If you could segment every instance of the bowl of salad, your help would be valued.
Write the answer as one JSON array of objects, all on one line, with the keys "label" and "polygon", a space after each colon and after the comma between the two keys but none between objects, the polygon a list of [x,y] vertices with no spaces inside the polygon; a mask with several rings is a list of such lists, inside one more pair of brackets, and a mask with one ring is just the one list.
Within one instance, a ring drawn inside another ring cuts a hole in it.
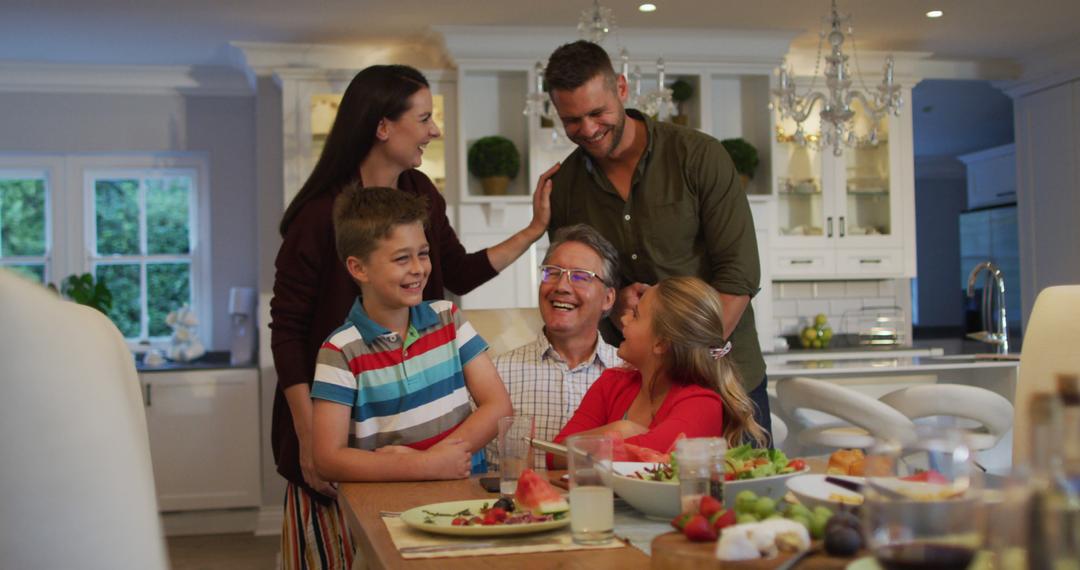
[{"label": "bowl of salad", "polygon": [[[785,480],[795,475],[808,473],[809,469],[802,459],[789,460],[784,453],[778,450],[756,449],[747,444],[729,449],[725,457],[724,503],[726,508],[734,508],[736,494],[744,490],[752,490],[758,497],[767,496],[779,501],[786,493]],[[669,463],[641,462],[613,462],[612,489],[632,506],[649,517],[668,520],[680,514],[678,466],[674,459]]]}]

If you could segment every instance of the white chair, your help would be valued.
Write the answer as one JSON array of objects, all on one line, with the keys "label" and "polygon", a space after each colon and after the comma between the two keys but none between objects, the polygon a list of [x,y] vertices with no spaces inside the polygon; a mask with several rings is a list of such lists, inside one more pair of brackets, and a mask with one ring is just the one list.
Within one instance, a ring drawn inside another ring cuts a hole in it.
[{"label": "white chair", "polygon": [[772,445],[775,448],[781,448],[787,440],[789,432],[789,428],[784,420],[774,413],[770,414]]},{"label": "white chair", "polygon": [[535,308],[521,308],[517,309],[467,309],[463,311],[466,318],[478,333],[491,347],[490,355],[493,357],[528,343],[535,339],[543,327],[543,323],[539,310]]},{"label": "white chair", "polygon": [[[894,439],[906,445],[915,439],[915,427],[913,422],[897,410],[869,396],[826,381],[800,377],[779,379],[775,385],[778,400],[784,413],[793,418],[801,420],[802,430],[795,430],[796,441],[801,445],[834,448],[869,448],[876,438]],[[841,420],[816,423],[807,420],[804,412],[808,410],[820,412]]]},{"label": "white chair", "polygon": [[1039,294],[1026,324],[1022,347],[1018,382],[1014,399],[1013,450],[1013,465],[1025,463],[1028,456],[1028,409],[1032,395],[1041,392],[1052,392],[1056,390],[1055,375],[1059,373],[1080,374],[1080,351],[1076,345],[1080,336],[1080,285],[1046,287]]},{"label": "white chair", "polygon": [[132,356],[115,326],[98,311],[59,299],[55,294],[6,270],[0,270],[0,376],[3,380],[3,395],[0,401],[0,567],[30,569],[78,568],[83,569],[165,569],[168,565],[157,508],[143,404]]},{"label": "white chair", "polygon": [[881,397],[880,401],[896,409],[912,420],[933,417],[959,418],[976,422],[980,425],[975,429],[959,426],[966,434],[968,445],[976,451],[988,450],[996,446],[1013,425],[1013,406],[1005,397],[984,388],[955,384],[927,384],[907,387],[891,392]]}]

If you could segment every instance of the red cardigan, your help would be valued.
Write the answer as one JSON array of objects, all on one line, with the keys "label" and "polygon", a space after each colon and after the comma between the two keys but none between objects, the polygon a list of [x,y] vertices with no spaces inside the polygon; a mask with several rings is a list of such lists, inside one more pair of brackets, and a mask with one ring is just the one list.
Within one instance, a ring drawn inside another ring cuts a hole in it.
[{"label": "red cardigan", "polygon": [[[717,393],[697,385],[683,385],[673,384],[655,416],[648,426],[649,432],[625,439],[625,443],[642,446],[664,453],[668,451],[678,435],[684,432],[687,438],[708,437],[721,437],[723,432],[722,419],[723,410],[721,397]],[[562,442],[570,435],[602,426],[623,419],[642,386],[641,371],[625,368],[610,368],[605,370],[587,392],[573,416],[556,437],[554,442]]]}]

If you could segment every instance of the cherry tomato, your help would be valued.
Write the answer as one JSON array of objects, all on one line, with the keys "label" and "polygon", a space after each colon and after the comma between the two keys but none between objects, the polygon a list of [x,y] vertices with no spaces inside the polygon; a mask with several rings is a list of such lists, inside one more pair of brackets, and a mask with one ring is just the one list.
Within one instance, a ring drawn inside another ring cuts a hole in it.
[{"label": "cherry tomato", "polygon": [[793,459],[788,463],[788,467],[789,467],[796,471],[803,471],[806,467],[806,462],[802,459]]},{"label": "cherry tomato", "polygon": [[452,526],[464,526],[468,524],[468,519],[467,519],[463,517],[456,517],[452,522]]}]

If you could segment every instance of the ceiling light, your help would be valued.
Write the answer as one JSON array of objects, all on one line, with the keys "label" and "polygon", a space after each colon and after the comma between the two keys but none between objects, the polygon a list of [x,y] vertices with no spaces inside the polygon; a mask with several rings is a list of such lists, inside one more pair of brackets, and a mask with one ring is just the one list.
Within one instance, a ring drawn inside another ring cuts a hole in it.
[{"label": "ceiling light", "polygon": [[649,12],[653,12],[657,9],[655,4],[649,3],[643,3],[638,7],[639,11],[648,13]]},{"label": "ceiling light", "polygon": [[943,16],[943,11],[939,10],[931,10],[926,13],[927,18],[939,18]]}]

